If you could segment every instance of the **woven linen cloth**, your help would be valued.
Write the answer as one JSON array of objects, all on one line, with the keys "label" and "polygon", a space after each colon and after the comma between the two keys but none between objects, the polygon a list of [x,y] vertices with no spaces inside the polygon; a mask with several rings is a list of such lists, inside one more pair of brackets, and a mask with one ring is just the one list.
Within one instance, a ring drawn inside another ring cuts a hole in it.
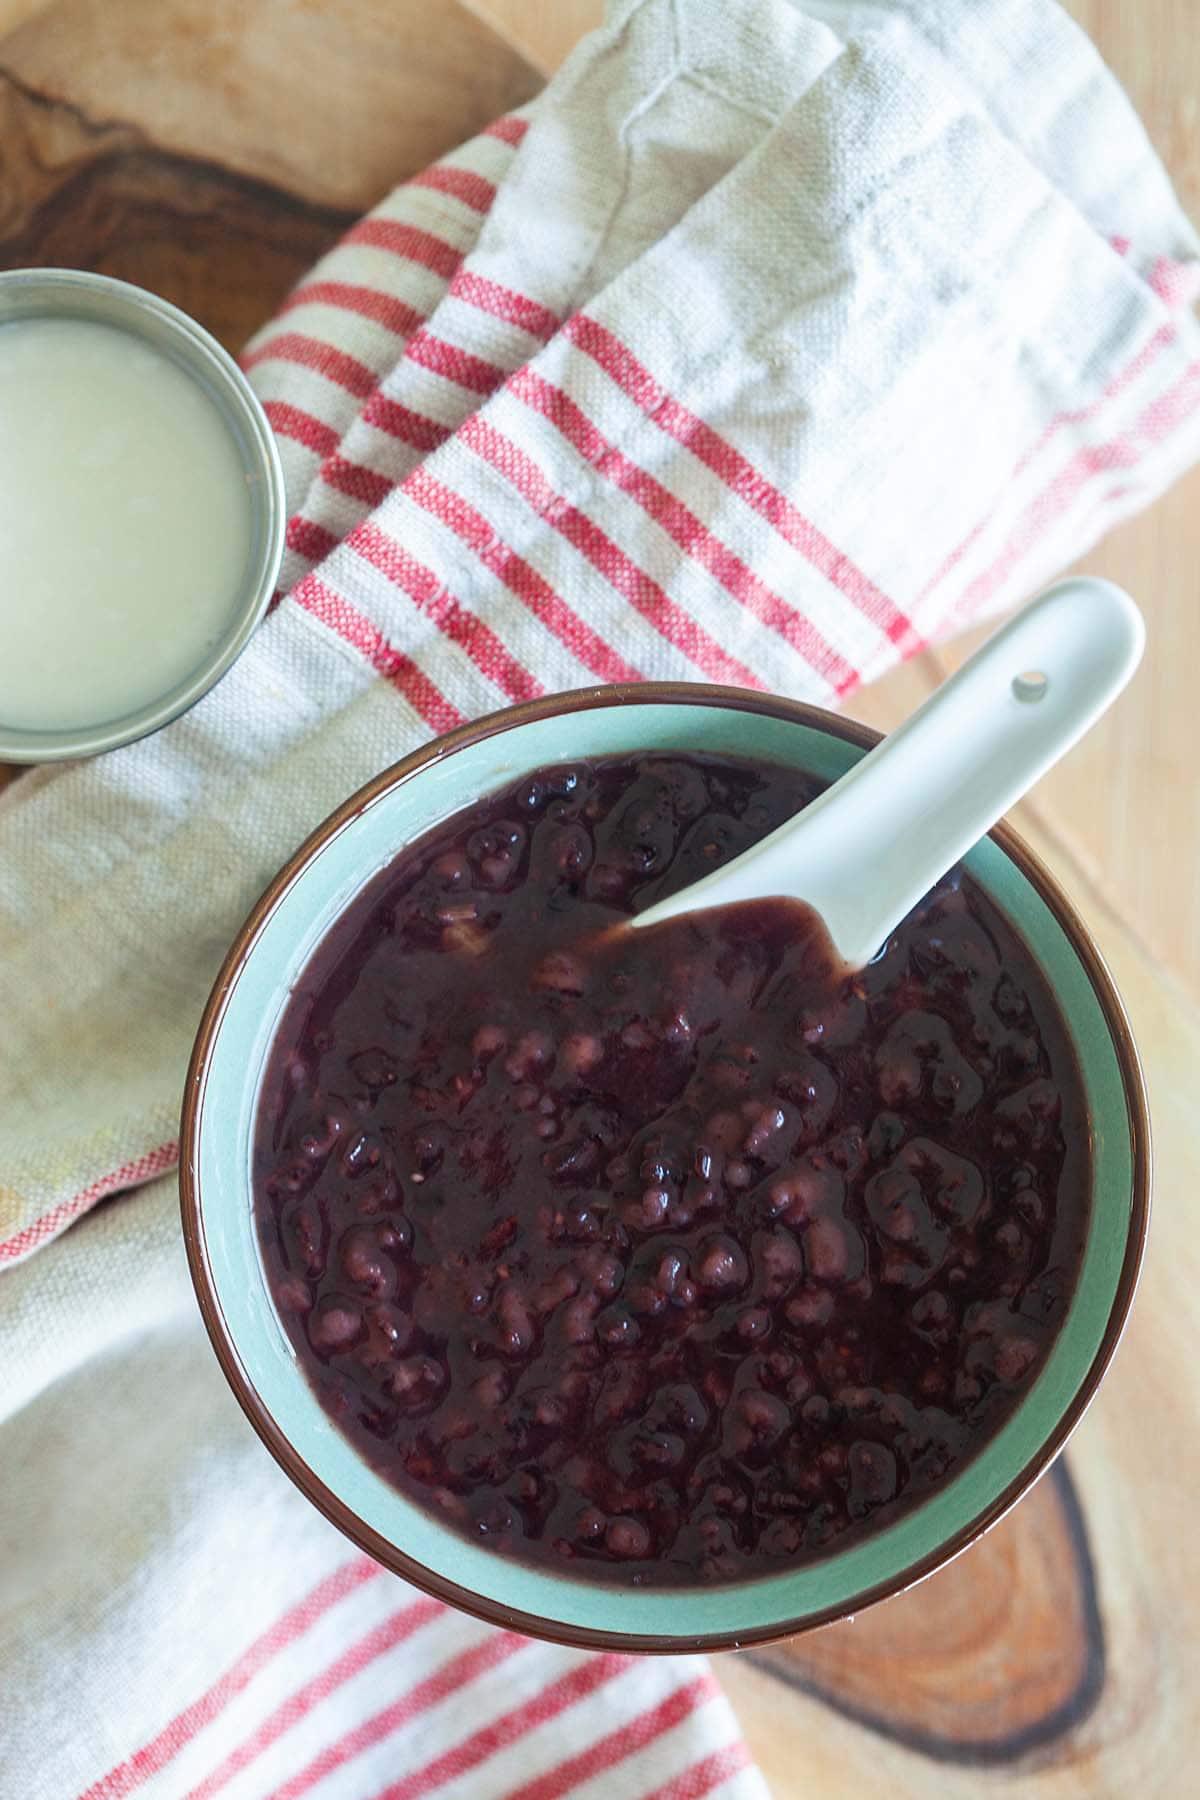
[{"label": "woven linen cloth", "polygon": [[282,444],[291,516],[280,600],[235,668],[199,706],[155,737],[89,763],[27,774],[0,800],[0,1668],[0,1794],[19,1800],[413,1796],[748,1799],[765,1791],[705,1662],[576,1654],[492,1630],[426,1599],[358,1555],[292,1488],[251,1435],[216,1369],[186,1280],[171,1171],[185,1061],[206,993],[236,926],[285,855],[351,789],[430,735],[512,700],[562,688],[653,676],[759,685],[828,703],[955,626],[1012,603],[1166,485],[1200,450],[1197,243],[1129,105],[1085,38],[1049,1],[621,0],[538,100],[397,190],[312,271],[244,358]]}]

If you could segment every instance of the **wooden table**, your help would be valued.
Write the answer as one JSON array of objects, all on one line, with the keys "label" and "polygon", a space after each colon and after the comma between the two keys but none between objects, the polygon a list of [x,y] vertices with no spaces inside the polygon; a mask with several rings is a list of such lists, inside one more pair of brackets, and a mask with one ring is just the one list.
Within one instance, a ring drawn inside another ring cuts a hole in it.
[{"label": "wooden table", "polygon": [[[1157,1131],[1157,1211],[1140,1299],[1122,1352],[1102,1394],[1056,1469],[987,1540],[914,1592],[777,1650],[722,1659],[718,1669],[777,1798],[878,1796],[1176,1796],[1200,1793],[1192,1762],[1200,1720],[1200,1447],[1200,1157],[1194,1096],[1200,1074],[1200,793],[1195,777],[1200,470],[1144,517],[1120,529],[1087,563],[1129,586],[1146,607],[1151,633],[1147,663],[1130,695],[1017,812],[1018,824],[1078,899],[1123,989],[1147,1066]],[[51,261],[93,267],[139,281],[179,302],[235,346],[342,227],[399,179],[534,90],[601,10],[592,0],[82,0],[0,0],[0,267]],[[1132,93],[1194,216],[1200,214],[1200,41],[1194,0],[1070,0]],[[882,727],[896,723],[963,652],[960,646],[908,665],[849,708]]]}]

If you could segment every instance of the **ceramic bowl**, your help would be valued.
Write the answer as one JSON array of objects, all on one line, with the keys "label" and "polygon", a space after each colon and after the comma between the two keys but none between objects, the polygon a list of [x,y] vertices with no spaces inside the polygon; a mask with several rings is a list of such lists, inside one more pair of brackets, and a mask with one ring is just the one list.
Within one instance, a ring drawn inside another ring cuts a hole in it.
[{"label": "ceramic bowl", "polygon": [[969,854],[968,867],[1026,937],[1057,992],[1080,1058],[1092,1124],[1093,1220],[1076,1294],[1043,1371],[1015,1413],[969,1464],[919,1507],[875,1535],[795,1571],[731,1585],[650,1591],[608,1587],[533,1568],[461,1538],[397,1493],[363,1461],[326,1415],[306,1382],[267,1292],[251,1207],[251,1141],[262,1069],[290,989],[326,930],[362,887],[404,847],[445,817],[536,766],[602,754],[657,751],[734,752],[786,762],[833,780],[875,741],[874,733],[816,709],[737,689],[650,685],[560,695],[493,715],[420,749],[355,794],[319,828],[272,883],[239,933],[206,1008],[189,1072],[182,1128],[182,1207],[189,1259],[205,1322],[233,1391],[269,1449],[309,1499],[363,1549],[420,1588],[497,1624],[579,1646],[647,1651],[738,1647],[774,1639],[850,1614],[927,1576],[992,1526],[1050,1464],[1090,1401],[1114,1350],[1132,1298],[1147,1224],[1149,1175],[1148,1120],[1139,1066],[1124,1014],[1098,954],[1058,886],[1013,833],[1001,827]]}]

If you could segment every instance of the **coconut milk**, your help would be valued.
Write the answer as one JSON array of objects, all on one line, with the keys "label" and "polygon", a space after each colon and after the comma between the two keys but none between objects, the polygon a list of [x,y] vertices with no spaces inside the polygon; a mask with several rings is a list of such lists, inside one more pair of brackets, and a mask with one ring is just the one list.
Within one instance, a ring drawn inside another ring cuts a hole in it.
[{"label": "coconut milk", "polygon": [[252,511],[243,456],[220,411],[196,380],[158,350],[117,328],[85,319],[20,319],[0,326],[0,726],[37,730],[71,729],[118,719],[170,691],[189,676],[223,634],[244,590],[252,545]]}]

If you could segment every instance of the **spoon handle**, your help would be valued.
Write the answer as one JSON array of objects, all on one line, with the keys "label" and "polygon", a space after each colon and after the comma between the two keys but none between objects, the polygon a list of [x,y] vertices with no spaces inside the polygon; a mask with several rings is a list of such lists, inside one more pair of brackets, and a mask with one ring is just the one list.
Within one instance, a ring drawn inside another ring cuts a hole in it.
[{"label": "spoon handle", "polygon": [[1145,625],[1130,596],[1108,581],[1078,576],[1058,583],[1001,628],[907,720],[804,811],[725,867],[636,917],[638,927],[702,907],[755,897],[786,896],[805,901],[820,913],[839,953],[851,968],[865,964],[927,890],[1085,733],[1128,682],[1142,655]]}]

